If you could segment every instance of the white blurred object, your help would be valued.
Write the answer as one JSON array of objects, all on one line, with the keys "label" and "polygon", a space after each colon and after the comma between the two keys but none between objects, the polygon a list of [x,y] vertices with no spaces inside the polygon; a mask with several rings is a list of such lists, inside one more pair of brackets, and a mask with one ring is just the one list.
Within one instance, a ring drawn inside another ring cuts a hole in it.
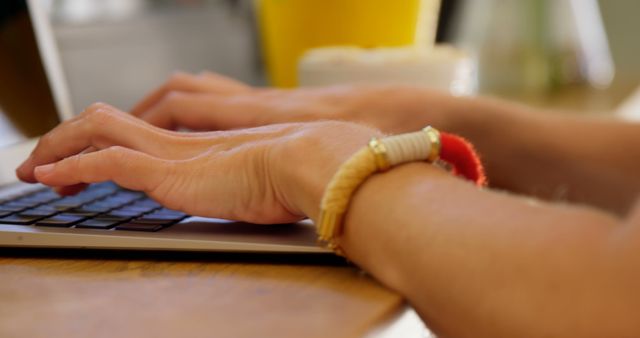
[{"label": "white blurred object", "polygon": [[482,92],[506,91],[543,92],[568,84],[588,84],[597,88],[607,87],[613,81],[615,69],[599,6],[597,0],[475,0],[463,2],[461,14],[456,21],[458,25],[454,40],[458,46],[475,53],[479,61],[479,81]]},{"label": "white blurred object", "polygon": [[304,54],[299,63],[299,80],[301,86],[322,86],[340,84],[403,84],[418,85],[447,91],[454,95],[470,95],[476,92],[476,68],[473,59],[464,52],[449,46],[437,46],[429,49],[408,47],[404,48],[389,48],[367,49],[355,47],[332,47],[312,49]]},{"label": "white blurred object", "polygon": [[595,0],[570,0],[574,22],[576,27],[577,37],[579,43],[581,63],[583,66],[582,72],[589,83],[596,87],[603,88],[609,86],[613,80],[615,75],[615,69],[607,37],[598,2]]},{"label": "white blurred object", "polygon": [[[170,74],[177,70],[194,73],[204,70],[212,70],[254,85],[264,84],[258,57],[252,14],[253,0],[209,0],[187,1],[131,0],[54,0],[50,15],[64,71],[69,84],[73,106],[80,109],[96,101],[107,102],[122,109],[127,109],[132,106],[152,88],[165,81]],[[88,14],[69,15],[73,3],[86,2],[96,7]]]},{"label": "white blurred object", "polygon": [[423,48],[431,48],[435,45],[438,22],[441,4],[441,0],[420,0],[420,6],[419,13],[414,45]]},{"label": "white blurred object", "polygon": [[[59,17],[55,18],[66,22],[81,23],[92,22],[98,20],[119,20],[131,17],[142,10],[147,6],[147,2],[143,0],[103,0],[99,1],[79,0],[53,0],[52,5],[56,7],[56,13]],[[50,3],[52,0],[45,0]]]},{"label": "white blurred object", "polygon": [[638,88],[632,95],[620,105],[616,111],[617,116],[627,120],[636,121],[640,121],[640,88]]}]

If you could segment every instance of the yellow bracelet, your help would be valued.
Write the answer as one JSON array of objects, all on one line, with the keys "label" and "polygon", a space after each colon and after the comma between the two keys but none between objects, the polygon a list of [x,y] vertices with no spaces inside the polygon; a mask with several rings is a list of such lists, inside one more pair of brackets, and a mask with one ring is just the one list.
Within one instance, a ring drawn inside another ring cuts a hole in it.
[{"label": "yellow bracelet", "polygon": [[324,193],[321,204],[321,210],[317,226],[317,234],[320,242],[337,253],[342,254],[338,241],[342,233],[342,224],[352,196],[360,185],[371,175],[380,171],[385,171],[392,167],[405,163],[417,161],[424,161],[433,162],[438,159],[441,147],[440,140],[440,133],[436,129],[429,126],[418,132],[397,135],[379,139],[373,138],[367,146],[357,152],[344,163],[340,167],[329,183]]}]

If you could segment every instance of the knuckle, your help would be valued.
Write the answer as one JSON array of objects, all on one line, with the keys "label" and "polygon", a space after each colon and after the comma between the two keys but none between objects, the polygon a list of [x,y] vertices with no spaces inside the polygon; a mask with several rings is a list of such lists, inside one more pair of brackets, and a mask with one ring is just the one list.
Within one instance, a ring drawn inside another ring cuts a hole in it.
[{"label": "knuckle", "polygon": [[74,170],[75,173],[83,171],[84,168],[82,166],[84,162],[83,160],[82,162],[83,155],[79,154],[77,154],[70,157],[65,161],[68,166],[69,167]]},{"label": "knuckle", "polygon": [[107,106],[105,107],[101,107],[92,111],[87,117],[89,124],[95,127],[99,127],[112,122],[115,117],[118,113],[112,107]]},{"label": "knuckle", "polygon": [[175,104],[176,104],[185,96],[182,92],[174,90],[171,90],[164,96],[160,102],[160,107],[170,108]]},{"label": "knuckle", "polygon": [[109,109],[111,108],[111,106],[105,103],[101,102],[95,102],[86,107],[82,112],[81,115],[90,115],[100,110]]},{"label": "knuckle", "polygon": [[106,154],[107,160],[113,163],[121,163],[125,162],[126,158],[129,153],[129,149],[125,147],[121,146],[111,146],[105,150]]},{"label": "knuckle", "polygon": [[346,144],[364,145],[373,137],[380,137],[384,135],[378,130],[364,125],[349,122],[337,121],[322,121],[317,123],[307,124],[303,125],[304,130],[301,142],[311,149],[318,147],[336,147],[334,140],[339,139]]},{"label": "knuckle", "polygon": [[171,85],[183,82],[184,80],[189,78],[193,76],[193,75],[183,71],[174,71],[169,77],[167,82],[170,86]]}]

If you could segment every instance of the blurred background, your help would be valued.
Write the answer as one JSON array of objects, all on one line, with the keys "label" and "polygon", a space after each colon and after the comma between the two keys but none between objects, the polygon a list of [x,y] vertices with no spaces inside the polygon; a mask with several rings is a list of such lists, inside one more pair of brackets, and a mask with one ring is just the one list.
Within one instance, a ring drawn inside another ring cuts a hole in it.
[{"label": "blurred background", "polygon": [[[437,41],[455,46],[469,53],[477,68],[479,93],[503,97],[538,106],[594,112],[607,112],[629,95],[640,82],[640,47],[635,34],[640,31],[640,0],[442,0],[437,11]],[[266,10],[263,6],[268,3],[308,2],[312,0],[41,0],[45,4],[52,21],[74,106],[79,109],[95,101],[106,101],[126,110],[148,90],[162,82],[175,70],[197,72],[207,69],[227,75],[255,85],[275,83],[265,64],[273,66],[264,48]],[[300,32],[307,32],[309,40],[318,34],[318,25],[305,27],[301,21]],[[336,26],[340,19],[335,16],[327,20],[325,30]],[[380,24],[377,31],[384,32],[380,27],[396,27],[392,24]],[[400,45],[402,41],[390,40],[389,45]],[[421,0],[406,0],[408,5]],[[308,22],[318,16],[304,18]]]}]

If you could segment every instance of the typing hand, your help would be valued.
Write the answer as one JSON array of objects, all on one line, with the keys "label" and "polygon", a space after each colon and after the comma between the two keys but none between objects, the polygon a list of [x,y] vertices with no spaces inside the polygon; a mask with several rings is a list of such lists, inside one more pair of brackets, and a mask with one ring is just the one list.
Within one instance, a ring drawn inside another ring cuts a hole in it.
[{"label": "typing hand", "polygon": [[300,123],[273,125],[251,129],[202,133],[180,133],[159,128],[105,104],[94,104],[77,117],[63,123],[41,138],[31,155],[17,170],[18,177],[27,182],[40,182],[51,187],[66,187],[111,180],[128,189],[143,191],[164,206],[196,215],[262,223],[293,222],[306,216],[315,218],[324,188],[340,164],[380,132],[360,125],[341,122]]},{"label": "typing hand", "polygon": [[132,109],[131,113],[154,125],[167,129],[174,129],[184,127],[194,130],[223,130],[254,127],[270,124],[324,120],[338,120],[362,123],[390,133],[411,131],[429,124],[445,129],[451,114],[445,110],[452,100],[450,96],[416,87],[391,85],[381,86],[369,86],[355,85],[318,88],[280,89],[250,87],[235,80],[211,73],[192,75],[185,73],[177,73],[146,97]]}]

